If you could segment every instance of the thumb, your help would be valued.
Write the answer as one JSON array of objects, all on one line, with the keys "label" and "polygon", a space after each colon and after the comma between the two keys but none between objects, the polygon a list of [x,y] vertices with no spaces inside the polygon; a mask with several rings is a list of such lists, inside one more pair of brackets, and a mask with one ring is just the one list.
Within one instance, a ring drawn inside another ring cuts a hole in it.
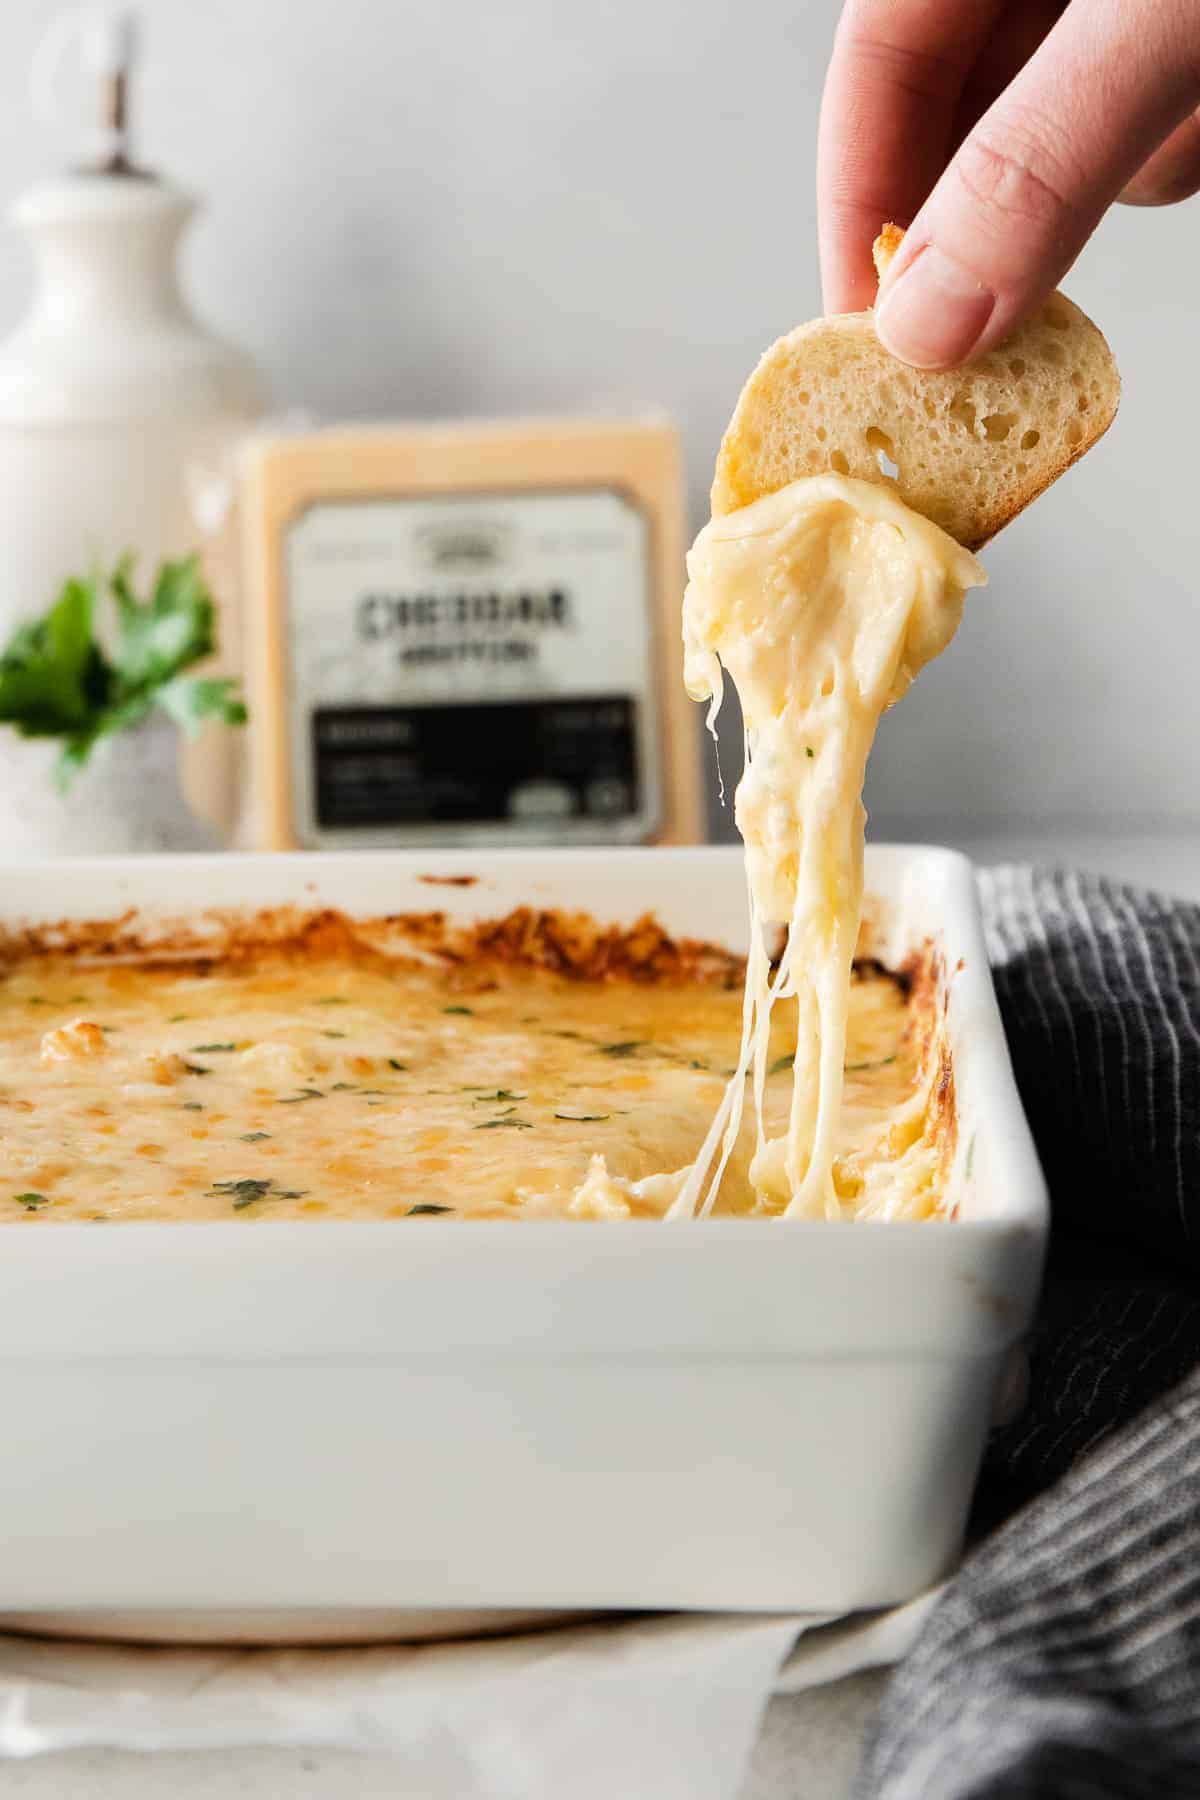
[{"label": "thumb", "polygon": [[1094,0],[1093,5],[1071,5],[1028,64],[968,135],[917,216],[881,285],[876,311],[876,330],[886,347],[903,360],[921,368],[952,367],[1001,340],[1043,301],[1075,259],[1109,204],[1200,97],[1200,3],[1196,0]]}]

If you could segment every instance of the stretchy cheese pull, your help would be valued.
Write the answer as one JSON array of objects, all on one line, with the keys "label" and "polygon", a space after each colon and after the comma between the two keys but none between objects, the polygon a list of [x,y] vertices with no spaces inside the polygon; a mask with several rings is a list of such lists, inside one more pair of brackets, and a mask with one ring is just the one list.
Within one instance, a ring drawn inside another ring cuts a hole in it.
[{"label": "stretchy cheese pull", "polygon": [[[683,618],[686,684],[693,698],[719,705],[725,670],[736,684],[745,726],[745,769],[736,795],[736,819],[745,844],[752,930],[739,1061],[705,1142],[668,1215],[687,1218],[710,1212],[741,1123],[749,1076],[759,1138],[750,1178],[764,1206],[788,1216],[840,1217],[832,1167],[842,1094],[848,991],[861,911],[864,811],[861,798],[867,760],[882,713],[900,698],[921,668],[947,646],[960,620],[965,590],[987,580],[977,560],[937,526],[908,508],[885,486],[827,474],[799,480],[707,525],[691,548]],[[782,1000],[795,1001],[799,1033],[787,1131],[771,1139],[763,1126],[763,1098],[771,1009]],[[787,948],[772,970],[762,935],[765,923],[787,924]]]}]

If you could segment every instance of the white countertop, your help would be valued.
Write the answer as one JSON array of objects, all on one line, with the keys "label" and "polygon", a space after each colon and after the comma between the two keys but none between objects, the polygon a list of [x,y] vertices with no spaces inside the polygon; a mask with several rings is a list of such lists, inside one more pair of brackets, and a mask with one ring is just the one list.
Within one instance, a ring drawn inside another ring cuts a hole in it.
[{"label": "white countertop", "polygon": [[[290,1800],[456,1800],[449,1794],[397,1783],[396,1765],[389,1756],[345,1751],[275,1749],[181,1752],[151,1755],[111,1751],[81,1751],[6,1764],[1,1778],[5,1800],[276,1800],[283,1794]],[[862,1735],[885,1684],[887,1671],[868,1671],[816,1690],[778,1697],[770,1705],[748,1777],[737,1800],[848,1800]]]}]

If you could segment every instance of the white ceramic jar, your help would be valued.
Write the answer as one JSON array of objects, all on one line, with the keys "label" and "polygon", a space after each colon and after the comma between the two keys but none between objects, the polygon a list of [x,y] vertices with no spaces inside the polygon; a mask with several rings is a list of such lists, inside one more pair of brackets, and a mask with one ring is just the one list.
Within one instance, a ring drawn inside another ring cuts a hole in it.
[{"label": "white ceramic jar", "polygon": [[[31,241],[38,275],[32,305],[22,325],[0,348],[0,643],[20,620],[45,611],[65,578],[134,551],[141,580],[149,582],[161,558],[184,555],[214,533],[229,502],[233,443],[263,409],[263,391],[251,360],[204,329],[193,317],[180,290],[176,267],[178,242],[195,206],[174,186],[127,169],[51,179],[23,195],[11,217]],[[232,768],[227,746],[210,739],[204,764],[189,769],[189,788],[209,817],[223,823],[233,814]],[[0,731],[0,852],[6,847],[6,798],[22,780],[36,778],[30,748],[9,731]],[[240,632],[232,583],[219,593],[223,668],[239,671]],[[56,826],[47,836],[57,849],[62,835]],[[25,825],[13,835],[29,845]]]}]

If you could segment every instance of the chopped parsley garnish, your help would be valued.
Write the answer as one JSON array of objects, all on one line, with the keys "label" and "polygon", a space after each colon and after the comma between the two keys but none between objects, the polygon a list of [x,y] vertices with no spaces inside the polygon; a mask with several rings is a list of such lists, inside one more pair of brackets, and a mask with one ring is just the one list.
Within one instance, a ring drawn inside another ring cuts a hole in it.
[{"label": "chopped parsley garnish", "polygon": [[646,1040],[626,1040],[599,1046],[600,1053],[615,1058],[621,1058],[630,1056],[645,1045]]},{"label": "chopped parsley garnish", "polygon": [[433,1203],[418,1203],[408,1208],[405,1216],[446,1214],[454,1211],[454,1207]]},{"label": "chopped parsley garnish", "polygon": [[26,1191],[13,1196],[15,1203],[20,1205],[27,1211],[35,1211],[49,1204],[47,1197],[37,1191]]},{"label": "chopped parsley garnish", "polygon": [[203,1104],[195,1101],[182,1102],[182,1109],[197,1112],[205,1110]]},{"label": "chopped parsley garnish", "polygon": [[194,1054],[203,1054],[226,1053],[235,1051],[236,1047],[235,1042],[218,1042],[192,1046],[190,1051]]},{"label": "chopped parsley garnish", "polygon": [[327,1039],[345,1039],[347,1034],[342,1031],[330,1029],[323,1029],[320,1034]]},{"label": "chopped parsley garnish", "polygon": [[344,997],[336,996],[324,996],[315,1000],[314,1004],[321,1006],[336,1006],[348,1004],[348,1001]]},{"label": "chopped parsley garnish", "polygon": [[899,1052],[895,1052],[890,1055],[877,1061],[866,1061],[845,1065],[845,1072],[850,1073],[865,1072],[885,1067],[897,1062]]},{"label": "chopped parsley garnish", "polygon": [[407,1071],[408,1065],[403,1062],[391,1057],[387,1059],[389,1068],[395,1071],[402,1072]]},{"label": "chopped parsley garnish", "polygon": [[207,1066],[193,1063],[185,1060],[183,1066],[187,1073],[195,1075],[206,1075],[212,1072]]},{"label": "chopped parsley garnish", "polygon": [[356,1090],[353,1084],[342,1081],[332,1084],[331,1091],[340,1092],[352,1092]]},{"label": "chopped parsley garnish", "polygon": [[305,1190],[275,1190],[272,1179],[252,1178],[244,1178],[236,1180],[213,1182],[211,1192],[230,1196],[233,1210],[242,1210],[268,1197],[282,1199],[297,1199],[305,1197]]},{"label": "chopped parsley garnish", "polygon": [[612,1115],[607,1114],[590,1114],[556,1111],[553,1115],[555,1119],[571,1122],[607,1122]]},{"label": "chopped parsley garnish", "polygon": [[187,1021],[191,1016],[185,1013],[178,1013],[169,1017],[166,1022],[172,1024]]},{"label": "chopped parsley garnish", "polygon": [[766,1072],[768,1078],[794,1067],[794,1055],[785,1055],[775,1059],[769,1066]]},{"label": "chopped parsley garnish", "polygon": [[461,1005],[453,1005],[442,1008],[443,1013],[447,1015],[454,1015],[473,1016],[472,1008]]},{"label": "chopped parsley garnish", "polygon": [[303,1087],[294,1095],[281,1098],[275,1103],[280,1104],[297,1104],[305,1101],[324,1097],[322,1090],[309,1087]]},{"label": "chopped parsley garnish", "polygon": [[232,1203],[235,1210],[242,1209],[265,1197],[270,1191],[273,1184],[269,1179],[244,1178],[239,1180],[219,1181],[212,1183],[212,1192],[232,1196]]},{"label": "chopped parsley garnish", "polygon": [[482,1122],[474,1126],[474,1130],[483,1130],[503,1128],[522,1129],[533,1129],[532,1124],[506,1115],[501,1117]]},{"label": "chopped parsley garnish", "polygon": [[253,1143],[266,1140],[272,1135],[262,1131],[256,1131],[245,1134],[242,1134],[240,1140],[245,1143]]},{"label": "chopped parsley garnish", "polygon": [[529,1096],[505,1089],[498,1089],[475,1093],[475,1103],[484,1102],[520,1102]]},{"label": "chopped parsley garnish", "polygon": [[812,745],[806,745],[806,755],[808,759],[813,759],[815,755]]}]

